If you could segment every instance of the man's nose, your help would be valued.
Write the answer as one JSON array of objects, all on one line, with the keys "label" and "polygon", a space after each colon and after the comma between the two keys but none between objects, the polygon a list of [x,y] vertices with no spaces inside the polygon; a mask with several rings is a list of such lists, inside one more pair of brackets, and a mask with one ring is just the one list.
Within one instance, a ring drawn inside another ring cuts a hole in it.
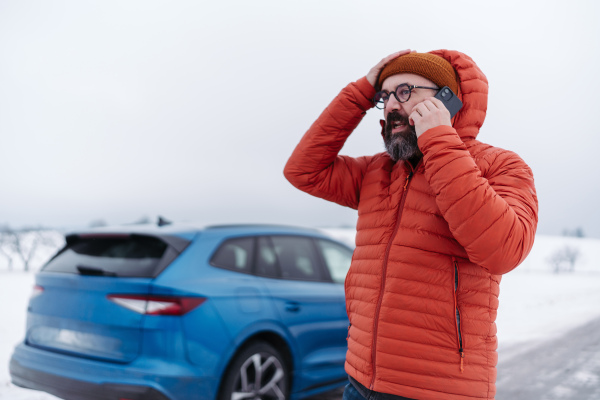
[{"label": "man's nose", "polygon": [[399,102],[393,94],[392,93],[389,97],[384,109],[385,112],[388,113],[393,110],[398,110],[402,108],[402,103]]}]

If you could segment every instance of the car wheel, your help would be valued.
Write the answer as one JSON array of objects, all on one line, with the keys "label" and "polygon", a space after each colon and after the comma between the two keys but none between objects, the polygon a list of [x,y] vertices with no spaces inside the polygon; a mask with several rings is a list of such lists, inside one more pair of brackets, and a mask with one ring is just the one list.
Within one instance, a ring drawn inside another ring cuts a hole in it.
[{"label": "car wheel", "polygon": [[270,345],[263,342],[258,342],[250,345],[241,351],[232,361],[225,373],[219,396],[219,400],[284,400],[288,398],[288,392],[289,370],[280,352]]}]

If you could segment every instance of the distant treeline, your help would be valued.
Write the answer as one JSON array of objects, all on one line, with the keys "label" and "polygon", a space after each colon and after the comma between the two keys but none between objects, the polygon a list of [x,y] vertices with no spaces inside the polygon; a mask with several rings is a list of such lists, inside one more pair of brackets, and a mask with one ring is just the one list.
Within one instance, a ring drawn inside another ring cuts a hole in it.
[{"label": "distant treeline", "polygon": [[17,271],[36,271],[59,249],[64,245],[65,241],[63,234],[55,230],[40,228],[35,228],[13,229],[7,226],[0,226],[0,270]]}]

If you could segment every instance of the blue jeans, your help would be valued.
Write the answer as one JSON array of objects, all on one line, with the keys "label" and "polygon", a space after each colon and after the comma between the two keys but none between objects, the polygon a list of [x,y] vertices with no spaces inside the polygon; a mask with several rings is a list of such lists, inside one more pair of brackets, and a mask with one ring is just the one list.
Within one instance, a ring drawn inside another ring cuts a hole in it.
[{"label": "blue jeans", "polygon": [[342,400],[367,400],[366,398],[361,395],[351,383],[348,383],[345,388],[343,393],[343,397]]},{"label": "blue jeans", "polygon": [[399,396],[396,396],[382,393],[374,392],[370,392],[369,397],[365,397],[351,384],[353,383],[348,383],[345,388],[343,394],[342,400],[386,400],[390,399],[399,400],[405,399],[406,400],[411,400],[411,399]]}]

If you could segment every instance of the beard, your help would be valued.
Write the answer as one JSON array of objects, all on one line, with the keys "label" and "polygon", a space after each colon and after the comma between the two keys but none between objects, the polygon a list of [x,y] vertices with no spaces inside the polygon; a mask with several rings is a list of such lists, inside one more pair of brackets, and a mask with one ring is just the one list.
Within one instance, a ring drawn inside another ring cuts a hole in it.
[{"label": "beard", "polygon": [[[392,160],[396,162],[400,160],[407,160],[414,164],[423,156],[418,146],[417,138],[414,126],[410,126],[408,118],[409,117],[401,115],[398,111],[393,111],[388,114],[384,129],[384,144],[386,149]],[[406,131],[400,132],[393,134],[392,132],[394,124],[397,120],[407,127]]]}]

